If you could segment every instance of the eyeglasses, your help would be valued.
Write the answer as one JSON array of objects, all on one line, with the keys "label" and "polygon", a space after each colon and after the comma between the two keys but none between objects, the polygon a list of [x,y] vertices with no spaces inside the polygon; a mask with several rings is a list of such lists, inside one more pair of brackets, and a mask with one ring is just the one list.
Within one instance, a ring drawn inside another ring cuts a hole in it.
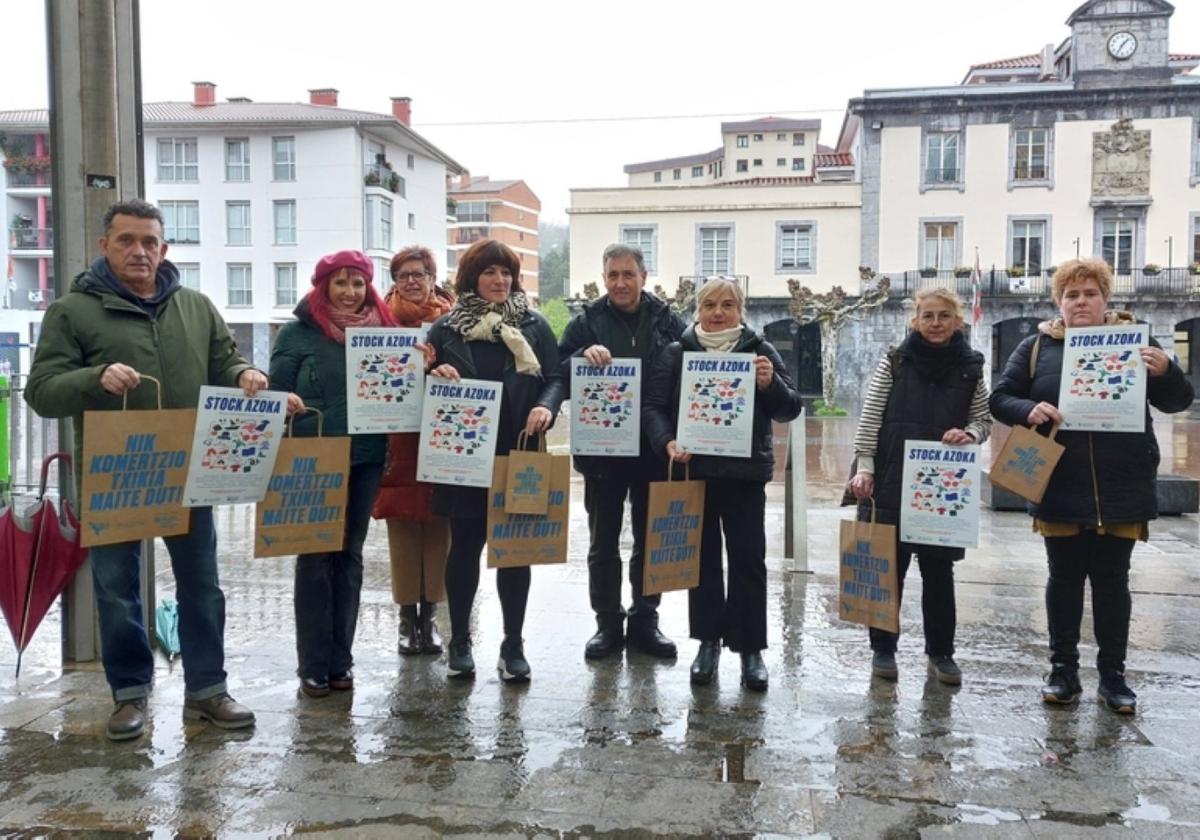
[{"label": "eyeglasses", "polygon": [[419,272],[405,272],[397,273],[394,277],[397,282],[404,282],[411,279],[420,282],[431,276],[426,272],[421,271]]}]

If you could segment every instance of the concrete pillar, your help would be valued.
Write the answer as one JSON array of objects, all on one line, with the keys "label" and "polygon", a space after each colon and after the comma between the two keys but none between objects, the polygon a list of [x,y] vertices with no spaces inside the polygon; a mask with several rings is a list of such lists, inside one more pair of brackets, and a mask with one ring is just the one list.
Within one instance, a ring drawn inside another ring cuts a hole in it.
[{"label": "concrete pillar", "polygon": [[[54,248],[56,297],[66,295],[73,277],[85,268],[97,252],[104,211],[117,200],[142,195],[141,106],[137,0],[46,0],[47,39],[49,63]],[[63,658],[84,661],[97,658],[99,649],[90,566],[86,564],[63,596]],[[153,614],[153,562],[142,570],[144,604]],[[73,434],[69,420],[60,423],[60,444],[65,451],[72,450]],[[73,487],[74,476],[61,469],[60,488]]]}]

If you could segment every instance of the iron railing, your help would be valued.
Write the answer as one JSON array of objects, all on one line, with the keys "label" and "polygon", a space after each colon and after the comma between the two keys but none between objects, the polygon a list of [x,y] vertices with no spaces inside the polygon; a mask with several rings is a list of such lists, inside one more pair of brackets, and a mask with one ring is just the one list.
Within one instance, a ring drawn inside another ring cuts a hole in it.
[{"label": "iron railing", "polygon": [[53,228],[11,227],[9,231],[9,245],[11,250],[48,250],[53,248]]},{"label": "iron railing", "polygon": [[[1177,297],[1200,298],[1200,274],[1193,273],[1189,268],[1170,268],[1157,271],[1132,269],[1114,274],[1113,294],[1118,297],[1139,294],[1156,294]],[[1003,298],[1046,298],[1050,296],[1052,274],[1047,271],[1033,274],[1017,275],[1001,268],[981,272],[981,292],[984,297]],[[889,292],[892,297],[909,297],[921,288],[943,287],[954,291],[965,300],[971,299],[974,289],[972,277],[950,270],[931,272],[927,270],[886,273],[891,283]],[[873,285],[875,281],[865,281],[864,286]]]},{"label": "iron railing", "polygon": [[[7,402],[8,427],[2,433],[7,436],[7,468],[9,479],[9,490],[15,494],[36,493],[39,483],[41,465],[47,456],[59,450],[58,424],[55,420],[39,417],[24,400],[25,383],[28,377],[24,375],[9,375],[7,379],[7,385],[0,388],[0,399]],[[50,470],[48,486],[58,487],[58,470]]]},{"label": "iron railing", "polygon": [[9,169],[6,173],[6,183],[8,188],[19,188],[38,187],[51,188],[51,174],[49,170],[33,172]]}]

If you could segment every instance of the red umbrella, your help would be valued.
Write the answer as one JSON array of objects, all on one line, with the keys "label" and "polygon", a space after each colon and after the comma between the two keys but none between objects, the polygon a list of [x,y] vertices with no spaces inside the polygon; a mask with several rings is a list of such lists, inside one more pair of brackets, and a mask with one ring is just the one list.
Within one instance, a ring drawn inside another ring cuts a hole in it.
[{"label": "red umbrella", "polygon": [[45,495],[48,471],[52,462],[60,458],[70,464],[70,456],[65,453],[56,453],[45,459],[42,466],[40,490],[36,502],[19,515],[10,506],[0,514],[0,580],[0,605],[18,650],[17,673],[19,677],[21,656],[44,616],[86,559],[88,551],[80,546],[79,524],[67,499],[63,497],[61,513]]}]

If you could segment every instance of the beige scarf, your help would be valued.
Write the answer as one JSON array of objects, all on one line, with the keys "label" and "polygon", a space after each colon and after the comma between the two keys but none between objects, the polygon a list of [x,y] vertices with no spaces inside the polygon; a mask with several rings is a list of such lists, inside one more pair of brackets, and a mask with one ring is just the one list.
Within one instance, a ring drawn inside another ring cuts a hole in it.
[{"label": "beige scarf", "polygon": [[735,346],[743,331],[743,326],[739,325],[723,330],[709,332],[704,330],[698,322],[695,326],[695,333],[700,344],[709,352],[728,352]]},{"label": "beige scarf", "polygon": [[503,322],[503,316],[497,312],[490,312],[483,315],[477,324],[464,335],[465,340],[495,341],[497,333],[500,339],[512,354],[518,374],[537,376],[541,372],[540,364],[533,350],[520,330]]}]

